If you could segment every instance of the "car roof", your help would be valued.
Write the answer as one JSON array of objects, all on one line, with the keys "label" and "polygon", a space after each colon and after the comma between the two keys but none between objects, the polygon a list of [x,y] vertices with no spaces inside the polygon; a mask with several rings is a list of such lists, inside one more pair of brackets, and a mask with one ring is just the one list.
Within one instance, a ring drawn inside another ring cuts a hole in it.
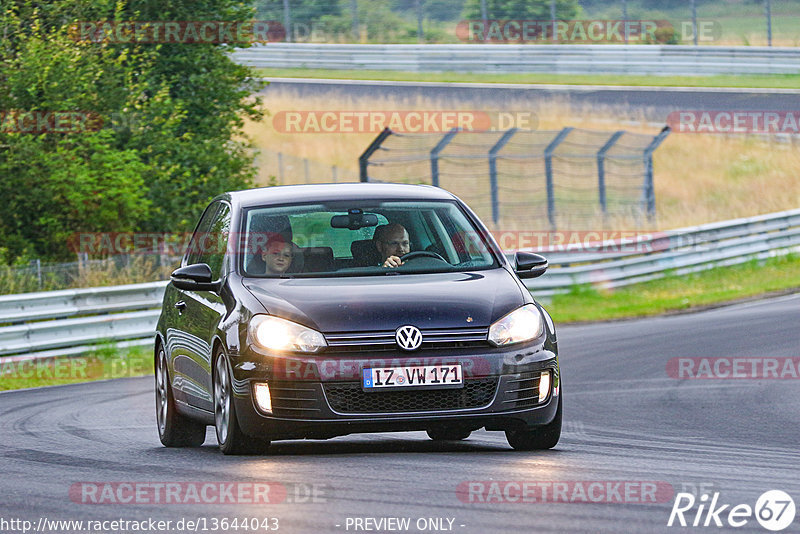
[{"label": "car roof", "polygon": [[312,202],[325,202],[343,200],[454,200],[454,195],[440,188],[426,185],[394,184],[390,183],[341,183],[337,184],[319,184],[276,186],[231,192],[217,198],[225,198],[243,208],[273,204],[301,203]]}]

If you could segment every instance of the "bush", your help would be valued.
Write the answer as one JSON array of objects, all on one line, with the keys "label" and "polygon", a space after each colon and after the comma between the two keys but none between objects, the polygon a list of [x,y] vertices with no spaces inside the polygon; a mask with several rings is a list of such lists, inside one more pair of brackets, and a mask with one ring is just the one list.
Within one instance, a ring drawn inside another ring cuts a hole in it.
[{"label": "bush", "polygon": [[242,133],[243,118],[260,119],[259,101],[250,95],[261,85],[249,79],[251,71],[230,61],[227,45],[78,42],[69,37],[70,24],[80,21],[184,21],[189,20],[252,21],[252,10],[235,0],[132,0],[116,2],[101,0],[54,0],[47,3],[13,0],[4,3],[0,18],[6,37],[0,44],[0,109],[43,113],[55,111],[88,112],[99,119],[84,131],[58,133],[51,130],[22,133],[0,128],[0,191],[5,203],[0,232],[7,264],[25,256],[59,260],[74,256],[65,238],[76,232],[97,231],[112,232],[137,230],[162,232],[191,230],[203,207],[220,192],[248,187],[254,175],[252,156]]}]

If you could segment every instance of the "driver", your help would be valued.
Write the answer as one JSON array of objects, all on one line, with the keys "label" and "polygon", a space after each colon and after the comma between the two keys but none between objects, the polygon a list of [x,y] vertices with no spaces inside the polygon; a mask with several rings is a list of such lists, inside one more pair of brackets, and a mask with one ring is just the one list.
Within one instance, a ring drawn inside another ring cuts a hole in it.
[{"label": "driver", "polygon": [[399,257],[409,253],[410,249],[410,244],[408,232],[401,224],[394,223],[377,227],[373,239],[377,249],[380,254],[382,265],[384,267],[396,268],[403,264]]}]

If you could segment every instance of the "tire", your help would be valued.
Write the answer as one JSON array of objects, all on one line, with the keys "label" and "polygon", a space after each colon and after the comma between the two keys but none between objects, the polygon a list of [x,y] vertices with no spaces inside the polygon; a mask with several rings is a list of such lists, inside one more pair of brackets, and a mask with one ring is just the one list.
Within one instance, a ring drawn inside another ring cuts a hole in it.
[{"label": "tire", "polygon": [[206,425],[191,419],[177,412],[173,395],[166,356],[163,346],[158,344],[155,369],[156,419],[161,443],[167,447],[199,447],[204,443],[206,434]]},{"label": "tire", "polygon": [[230,367],[224,354],[220,350],[216,356],[214,365],[213,382],[215,428],[220,450],[226,455],[260,454],[266,452],[271,442],[258,440],[244,434],[239,426],[233,399],[231,372]]},{"label": "tire", "polygon": [[516,450],[523,451],[541,450],[548,449],[555,447],[560,438],[562,422],[562,393],[559,397],[557,410],[554,419],[549,424],[520,430],[506,430],[506,437],[510,446]]},{"label": "tire", "polygon": [[435,441],[459,441],[467,439],[471,435],[472,431],[471,430],[445,429],[440,428],[438,429],[431,429],[427,430],[427,433],[430,438]]}]

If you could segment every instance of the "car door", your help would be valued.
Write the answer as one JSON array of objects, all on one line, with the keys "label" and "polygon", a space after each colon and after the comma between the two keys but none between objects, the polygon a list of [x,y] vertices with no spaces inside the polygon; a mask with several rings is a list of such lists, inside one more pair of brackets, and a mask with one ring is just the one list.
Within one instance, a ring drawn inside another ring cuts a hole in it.
[{"label": "car door", "polygon": [[[174,389],[178,398],[191,405],[209,411],[213,411],[213,396],[211,387],[211,366],[213,338],[220,320],[224,317],[226,308],[218,293],[211,291],[177,290],[175,306],[178,315],[173,322],[174,328],[167,332],[174,372]],[[213,281],[221,280],[224,275],[225,251],[230,228],[231,212],[228,204],[219,201],[208,208],[193,236],[183,265],[206,263],[211,269]]]}]

